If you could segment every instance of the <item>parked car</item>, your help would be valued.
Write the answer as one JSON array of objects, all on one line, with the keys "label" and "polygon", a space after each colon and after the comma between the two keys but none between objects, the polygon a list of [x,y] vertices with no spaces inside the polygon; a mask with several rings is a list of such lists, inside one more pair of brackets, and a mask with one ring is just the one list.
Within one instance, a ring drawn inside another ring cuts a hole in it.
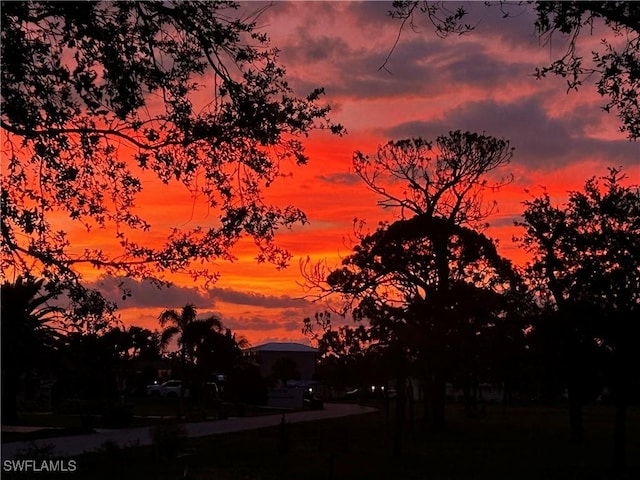
[{"label": "parked car", "polygon": [[184,389],[183,396],[188,398],[189,394],[189,388],[184,388],[181,381],[179,380],[171,380],[160,384],[154,384],[146,386],[146,391],[147,395],[151,396],[168,397],[178,397],[181,395],[181,391]]},{"label": "parked car", "polygon": [[220,396],[220,389],[217,383],[215,382],[206,382],[205,385],[205,393],[209,398],[218,399]]},{"label": "parked car", "polygon": [[311,392],[305,391],[303,395],[303,407],[313,410],[320,410],[324,408],[323,400],[313,393]]},{"label": "parked car", "polygon": [[345,400],[352,399],[357,399],[361,397],[360,389],[359,388],[355,388],[349,390],[344,393],[344,398]]}]

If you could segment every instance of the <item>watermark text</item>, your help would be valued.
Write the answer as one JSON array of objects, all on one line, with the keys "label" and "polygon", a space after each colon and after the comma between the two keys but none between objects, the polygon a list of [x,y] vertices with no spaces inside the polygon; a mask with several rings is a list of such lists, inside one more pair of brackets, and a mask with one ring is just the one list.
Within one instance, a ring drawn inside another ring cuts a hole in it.
[{"label": "watermark text", "polygon": [[3,460],[2,467],[4,472],[23,472],[36,473],[40,472],[45,473],[53,472],[66,473],[72,473],[77,471],[77,464],[75,460],[71,459],[45,459],[41,460],[31,459],[12,459],[10,460]]}]

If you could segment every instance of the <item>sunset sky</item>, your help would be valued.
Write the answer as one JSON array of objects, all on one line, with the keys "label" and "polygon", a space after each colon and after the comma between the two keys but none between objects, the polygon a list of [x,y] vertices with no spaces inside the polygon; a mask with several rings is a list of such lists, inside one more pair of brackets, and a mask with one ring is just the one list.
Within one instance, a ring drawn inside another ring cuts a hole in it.
[{"label": "sunset sky", "polygon": [[[122,303],[115,279],[85,277],[119,303],[122,322],[156,329],[160,311],[194,303],[203,317],[214,313],[254,345],[269,341],[307,341],[301,332],[303,318],[325,308],[303,299],[299,261],[307,256],[333,264],[348,253],[354,217],[365,220],[373,229],[380,219],[391,219],[393,215],[378,208],[375,197],[350,170],[354,150],[372,153],[387,140],[421,136],[430,140],[451,130],[468,130],[507,139],[515,149],[513,161],[502,173],[514,175],[514,181],[495,195],[500,211],[489,220],[488,235],[499,240],[499,252],[521,265],[527,260],[511,239],[517,232],[513,224],[523,210],[521,202],[529,198],[526,189],[538,195],[544,185],[557,203],[565,199],[568,190],[580,188],[589,176],[605,174],[607,166],[622,167],[633,183],[640,183],[640,144],[629,142],[618,130],[618,118],[601,110],[602,101],[591,82],[584,85],[579,92],[568,92],[563,78],[534,79],[535,68],[553,61],[565,46],[560,35],[545,43],[535,35],[533,12],[523,7],[513,7],[511,18],[503,18],[498,7],[486,8],[482,2],[466,3],[477,30],[467,35],[440,39],[426,18],[417,18],[416,30],[406,29],[384,71],[379,69],[396,39],[399,23],[387,16],[392,2],[297,2],[275,3],[258,18],[259,29],[270,34],[272,45],[280,48],[280,60],[287,69],[289,82],[297,95],[304,96],[317,86],[326,88],[325,101],[332,106],[331,119],[344,125],[349,133],[341,138],[317,131],[305,141],[310,160],[308,166],[282,165],[287,176],[275,183],[266,196],[277,204],[294,204],[304,210],[310,223],[279,234],[278,244],[289,249],[294,256],[289,268],[279,272],[273,265],[257,264],[252,242],[244,242],[234,251],[238,261],[214,265],[222,273],[218,284],[205,291],[186,278],[176,277],[174,287],[160,291],[146,282],[129,282],[133,295]],[[155,229],[207,223],[207,210],[194,208],[187,192],[166,189],[149,180],[140,201]],[[587,54],[605,31],[595,28],[593,36],[582,36],[582,46]],[[247,11],[258,9],[263,4],[251,2],[243,7]],[[87,243],[97,241],[97,237],[87,237]]]}]

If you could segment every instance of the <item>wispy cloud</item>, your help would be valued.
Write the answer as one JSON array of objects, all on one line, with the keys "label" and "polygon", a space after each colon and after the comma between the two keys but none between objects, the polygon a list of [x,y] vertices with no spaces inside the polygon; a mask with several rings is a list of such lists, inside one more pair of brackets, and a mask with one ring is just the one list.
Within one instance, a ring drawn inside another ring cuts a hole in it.
[{"label": "wispy cloud", "polygon": [[261,294],[256,292],[243,292],[226,288],[214,288],[209,291],[209,297],[216,301],[241,305],[256,306],[267,308],[277,308],[304,307],[308,305],[308,302],[302,299],[293,297],[286,295],[277,296]]},{"label": "wispy cloud", "polygon": [[[102,292],[106,298],[116,303],[122,308],[148,308],[152,307],[165,308],[179,308],[187,304],[193,304],[201,308],[216,304],[220,302],[230,304],[277,309],[290,308],[294,307],[301,308],[308,307],[310,303],[305,300],[287,295],[267,295],[256,292],[234,290],[230,288],[215,288],[204,290],[192,287],[173,285],[159,287],[154,283],[148,280],[137,281],[127,278],[106,276],[88,284],[89,287],[94,288]],[[126,298],[122,297],[126,291]]]},{"label": "wispy cloud", "polygon": [[344,185],[348,186],[359,185],[363,182],[358,176],[352,173],[344,172],[337,172],[329,174],[317,176],[319,180],[326,183],[336,185]]},{"label": "wispy cloud", "polygon": [[615,140],[605,140],[586,137],[584,133],[594,120],[592,116],[571,114],[563,117],[554,116],[542,107],[542,99],[537,96],[506,103],[487,101],[471,102],[456,110],[448,111],[443,118],[434,120],[412,121],[396,125],[386,130],[385,134],[394,138],[403,138],[413,136],[422,136],[430,140],[453,129],[469,130],[507,139],[515,149],[514,163],[521,163],[532,169],[552,170],[568,163],[579,162],[589,158],[600,158],[604,164],[630,162],[638,152],[638,146],[622,138]]}]

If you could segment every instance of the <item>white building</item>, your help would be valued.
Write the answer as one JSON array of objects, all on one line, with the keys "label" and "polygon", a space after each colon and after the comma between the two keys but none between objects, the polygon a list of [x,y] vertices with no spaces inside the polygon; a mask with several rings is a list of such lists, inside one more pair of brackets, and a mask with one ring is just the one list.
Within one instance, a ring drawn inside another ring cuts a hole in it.
[{"label": "white building", "polygon": [[275,372],[274,368],[278,362],[287,361],[290,367],[295,368],[295,372],[299,374],[299,378],[293,379],[287,384],[268,389],[268,405],[273,407],[295,409],[303,408],[303,397],[306,389],[312,382],[312,378],[315,372],[317,349],[299,343],[281,342],[271,342],[246,349],[243,354],[260,367],[261,375],[265,378],[272,377]]},{"label": "white building", "polygon": [[300,380],[311,380],[315,372],[315,366],[317,353],[317,349],[303,344],[287,342],[272,342],[256,346],[245,350],[244,354],[250,357],[260,368],[261,373],[263,377],[270,377],[273,373],[273,368],[280,359],[289,359],[295,366],[300,375]]}]

